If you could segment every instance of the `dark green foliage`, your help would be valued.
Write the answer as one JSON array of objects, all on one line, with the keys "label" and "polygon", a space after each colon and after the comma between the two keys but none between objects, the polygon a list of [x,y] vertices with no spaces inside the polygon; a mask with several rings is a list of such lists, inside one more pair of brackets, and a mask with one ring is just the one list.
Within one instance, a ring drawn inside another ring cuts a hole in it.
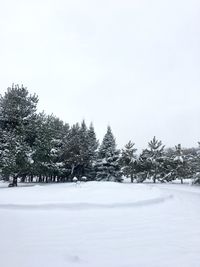
[{"label": "dark green foliage", "polygon": [[86,176],[90,179],[94,179],[95,174],[93,170],[93,166],[97,151],[98,146],[98,142],[96,139],[96,135],[94,129],[92,125],[88,129],[84,121],[83,121],[81,125],[77,124],[73,125],[70,130],[68,135],[64,141],[63,160],[65,165],[68,170],[69,175],[71,180],[75,176],[80,179],[82,176]]},{"label": "dark green foliage", "polygon": [[107,131],[104,137],[101,145],[99,149],[98,156],[95,166],[96,174],[96,179],[99,180],[113,181],[117,181],[122,182],[122,177],[121,179],[122,174],[120,168],[119,159],[119,155],[120,151],[116,149],[116,143],[111,129],[108,125]]},{"label": "dark green foliage", "polygon": [[181,147],[181,144],[177,144],[179,145],[175,146],[175,158],[174,156],[175,170],[174,168],[175,177],[180,179],[181,181],[181,183],[183,183],[183,179],[188,177],[190,173],[189,167],[188,165],[188,161],[186,161],[186,156],[185,156]]},{"label": "dark green foliage", "polygon": [[60,182],[71,181],[75,175],[80,181],[84,176],[88,180],[93,180],[122,181],[122,174],[127,177],[131,177],[131,183],[135,178],[138,182],[142,182],[147,179],[151,179],[155,182],[168,182],[176,179],[180,179],[182,183],[186,178],[194,178],[194,183],[200,183],[200,148],[191,148],[187,149],[183,148],[179,145],[174,148],[165,149],[161,142],[154,137],[148,144],[147,149],[143,150],[141,154],[136,157],[136,150],[133,143],[129,141],[121,152],[117,149],[115,138],[109,125],[100,147],[92,123],[88,128],[84,120],[81,124],[76,123],[70,127],[69,125],[53,115],[48,116],[44,113],[37,113],[38,96],[34,95],[30,95],[27,89],[23,86],[14,85],[2,96],[0,96],[0,166],[1,178],[7,180],[12,178],[16,184],[19,177],[24,182]]},{"label": "dark green foliage", "polygon": [[13,85],[12,88],[8,88],[7,93],[6,91],[5,95],[0,97],[0,126],[2,129],[11,130],[16,129],[19,135],[20,134],[24,133],[24,129],[25,130],[29,133],[30,133],[30,127],[26,127],[31,123],[34,118],[36,114],[36,110],[38,101],[38,97],[35,95],[29,95],[29,94],[28,90],[22,85],[20,88],[18,85]]},{"label": "dark green foliage", "polygon": [[52,115],[47,117],[44,113],[38,115],[37,120],[36,135],[36,139],[34,144],[33,161],[34,159],[33,169],[34,175],[38,175],[44,177],[39,180],[45,180],[47,183],[50,179],[54,181],[58,179],[63,176],[65,171],[63,165],[62,159],[63,149],[63,141],[66,135],[68,135],[69,130],[69,126],[64,124],[61,120]]},{"label": "dark green foliage", "polygon": [[88,129],[84,121],[81,125],[75,124],[70,128],[68,124],[64,124],[60,119],[52,115],[48,116],[44,113],[37,114],[36,111],[38,100],[37,96],[29,94],[26,88],[12,85],[12,88],[8,88],[7,92],[0,99],[0,164],[1,176],[5,179],[19,177],[23,181],[33,181],[33,176],[39,182],[52,182],[67,181],[72,179],[75,174],[79,178],[87,175],[89,179],[94,179],[96,174],[93,167],[97,154],[98,143],[92,123]]},{"label": "dark green foliage", "polygon": [[[156,180],[160,178],[161,171],[162,165],[164,161],[163,157],[164,147],[162,144],[162,142],[157,140],[155,136],[148,144],[148,148],[144,150],[140,156],[138,165],[142,172],[147,174],[146,175],[146,178],[152,178],[154,183],[156,182]],[[145,175],[143,175],[143,179],[145,176]]]},{"label": "dark green foliage", "polygon": [[136,173],[137,165],[137,158],[135,152],[136,154],[137,149],[135,148],[134,147],[135,144],[130,141],[125,145],[124,149],[122,149],[120,159],[120,164],[122,168],[122,173],[123,171],[124,176],[131,177],[131,182],[133,182],[134,177]]},{"label": "dark green foliage", "polygon": [[108,126],[107,129],[107,131],[100,146],[99,150],[98,155],[100,159],[107,158],[115,156],[118,152],[116,149],[116,144],[115,139],[114,137],[110,126]]},{"label": "dark green foliage", "polygon": [[4,96],[0,96],[0,120],[1,142],[1,171],[3,176],[11,176],[14,180],[17,177],[23,177],[27,175],[30,171],[31,160],[32,152],[32,147],[35,141],[34,125],[36,117],[36,109],[38,101],[37,96],[29,94],[26,88],[13,85],[12,88],[8,88],[8,89]]}]

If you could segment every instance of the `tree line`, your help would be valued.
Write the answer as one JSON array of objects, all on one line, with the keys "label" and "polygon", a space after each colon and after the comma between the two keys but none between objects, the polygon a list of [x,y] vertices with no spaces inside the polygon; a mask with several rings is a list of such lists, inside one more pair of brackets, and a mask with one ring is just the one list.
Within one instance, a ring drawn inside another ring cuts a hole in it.
[{"label": "tree line", "polygon": [[1,179],[6,180],[12,179],[16,184],[19,179],[23,182],[65,182],[72,181],[74,177],[81,179],[85,177],[89,180],[99,180],[116,181],[121,182],[124,177],[130,177],[131,181],[142,182],[148,179],[153,181],[166,182],[179,178],[182,183],[185,178],[194,178],[194,182],[200,182],[200,151],[199,147],[195,148],[182,148],[180,144],[172,148],[167,148],[155,137],[148,143],[148,147],[138,155],[134,143],[130,140],[121,151],[117,148],[115,138],[109,125],[101,144],[97,139],[94,127],[92,122],[88,127],[84,121],[70,126],[55,116],[37,112],[37,105],[39,100],[36,94],[31,95],[24,86],[12,85],[4,94],[0,96],[0,171]]}]

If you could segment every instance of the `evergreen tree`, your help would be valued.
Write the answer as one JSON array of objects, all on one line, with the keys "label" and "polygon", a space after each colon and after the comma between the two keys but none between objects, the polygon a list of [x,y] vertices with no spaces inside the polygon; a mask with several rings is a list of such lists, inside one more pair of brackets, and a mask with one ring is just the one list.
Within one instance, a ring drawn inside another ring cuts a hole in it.
[{"label": "evergreen tree", "polygon": [[54,116],[51,116],[50,121],[51,136],[50,145],[51,150],[50,151],[50,163],[49,167],[50,171],[50,181],[60,181],[64,181],[66,176],[65,171],[64,164],[62,158],[63,149],[64,145],[64,139],[67,134],[68,136],[69,130],[69,126],[68,124],[64,124],[60,119]]},{"label": "evergreen tree", "polygon": [[175,174],[176,178],[180,179],[181,181],[181,183],[183,183],[183,179],[188,177],[189,173],[189,168],[188,164],[186,160],[186,158],[183,153],[183,151],[181,145],[182,144],[177,144],[179,145],[175,146],[175,155],[174,159],[175,165]]},{"label": "evergreen tree", "polygon": [[145,150],[144,150],[142,154],[143,162],[146,161],[145,165],[149,170],[148,174],[153,178],[153,180],[154,184],[159,177],[160,179],[160,169],[162,168],[163,160],[164,145],[162,145],[162,142],[157,140],[155,136],[154,136],[153,140],[151,140],[148,144],[148,148]]},{"label": "evergreen tree", "polygon": [[52,115],[47,117],[44,113],[38,115],[37,121],[36,136],[36,140],[34,146],[33,161],[34,159],[34,168],[36,171],[34,174],[39,177],[39,182],[58,181],[65,176],[64,164],[62,160],[63,149],[64,145],[64,138],[66,134],[69,130],[69,125],[65,124],[59,119]]},{"label": "evergreen tree", "polygon": [[[1,169],[2,175],[6,175],[7,177],[12,176],[16,183],[17,181],[17,177],[22,177],[26,176],[29,171],[31,161],[32,150],[32,146],[34,142],[35,137],[33,124],[36,117],[36,110],[38,99],[36,95],[30,95],[27,89],[22,86],[21,87],[12,85],[12,88],[8,88],[8,89],[4,96],[0,96],[0,116],[1,146],[4,148],[1,152]],[[6,157],[8,159],[5,161]]]},{"label": "evergreen tree", "polygon": [[195,151],[195,155],[193,154],[192,160],[190,162],[191,164],[190,165],[193,170],[194,170],[193,175],[193,183],[196,184],[200,184],[200,142],[198,142],[198,146],[199,145],[197,149]]},{"label": "evergreen tree", "polygon": [[97,156],[97,149],[99,145],[99,143],[96,137],[96,135],[93,124],[91,123],[89,128],[88,131],[89,147],[89,154],[91,162],[92,163],[93,163]]},{"label": "evergreen tree", "polygon": [[94,163],[96,157],[96,153],[98,145],[98,141],[96,140],[96,136],[93,125],[90,125],[89,130],[83,120],[80,127],[79,124],[73,125],[70,130],[66,140],[65,139],[64,148],[63,159],[68,170],[70,170],[70,174],[71,180],[74,175],[80,179],[83,176],[87,176],[91,179],[93,179],[95,174],[92,167]]},{"label": "evergreen tree", "polygon": [[120,164],[122,168],[123,174],[128,177],[129,175],[131,178],[131,182],[133,183],[134,176],[136,172],[136,160],[137,158],[135,152],[136,154],[137,149],[135,148],[134,147],[135,144],[130,141],[125,145],[125,147],[126,148],[122,149],[120,160]]},{"label": "evergreen tree", "polygon": [[88,167],[90,162],[89,145],[89,138],[87,126],[84,120],[83,120],[80,127],[79,134],[79,144],[80,154],[79,171],[79,176],[85,176],[85,172]]},{"label": "evergreen tree", "polygon": [[80,148],[80,137],[79,135],[80,131],[80,127],[78,123],[76,123],[70,128],[69,133],[66,137],[64,141],[63,154],[62,156],[64,164],[65,164],[65,168],[70,179],[72,182],[72,180],[74,176],[78,176],[76,172],[79,166],[81,161]]},{"label": "evergreen tree", "polygon": [[162,182],[167,182],[171,181],[175,179],[175,169],[174,156],[175,152],[174,149],[168,148],[169,149],[165,149],[163,155],[163,160],[161,165],[160,166],[160,177],[159,181]]},{"label": "evergreen tree", "polygon": [[110,126],[108,126],[107,129],[107,131],[100,146],[98,154],[100,159],[112,157],[116,155],[119,151],[116,150],[116,142]]},{"label": "evergreen tree", "polygon": [[27,125],[28,125],[33,122],[32,121],[36,115],[36,110],[38,101],[38,97],[35,95],[29,95],[29,94],[28,90],[22,85],[20,88],[18,85],[13,85],[12,88],[8,88],[6,93],[5,94],[5,95],[0,97],[0,125],[2,129],[12,130],[14,129],[18,131],[18,135],[24,133],[24,130],[27,130]]},{"label": "evergreen tree", "polygon": [[116,149],[116,143],[111,129],[108,125],[107,131],[104,137],[98,152],[98,158],[95,167],[97,174],[96,179],[99,180],[104,180],[121,181],[121,175],[119,161],[119,153],[120,151]]},{"label": "evergreen tree", "polygon": [[50,155],[52,147],[51,145],[52,137],[50,125],[50,118],[43,113],[42,113],[38,115],[37,120],[36,135],[36,139],[34,145],[34,150],[33,155],[34,165],[33,169],[34,171],[34,175],[38,176],[39,178],[39,182],[42,182],[47,181],[47,177],[49,174],[49,168],[51,163],[51,159]]},{"label": "evergreen tree", "polygon": [[99,145],[99,143],[96,137],[96,135],[93,124],[91,123],[89,128],[87,132],[88,138],[88,152],[89,161],[87,166],[85,170],[85,176],[91,180],[95,179],[96,174],[94,168],[97,157],[97,149]]},{"label": "evergreen tree", "polygon": [[140,154],[138,159],[137,162],[136,166],[137,180],[138,183],[144,182],[147,178],[148,180],[150,175],[152,165],[151,160],[149,158],[149,153],[147,153],[147,149],[146,149],[144,150],[143,150],[141,154]]}]

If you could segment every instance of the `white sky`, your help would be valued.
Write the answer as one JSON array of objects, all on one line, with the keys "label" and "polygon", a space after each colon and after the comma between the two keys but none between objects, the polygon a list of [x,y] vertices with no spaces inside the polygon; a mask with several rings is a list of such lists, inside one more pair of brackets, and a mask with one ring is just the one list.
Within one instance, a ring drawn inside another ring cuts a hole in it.
[{"label": "white sky", "polygon": [[200,0],[169,0],[165,1],[155,0],[81,0],[43,0],[0,0],[0,93],[4,92],[13,82],[26,85],[31,93],[37,93],[40,99],[39,110],[44,110],[48,113],[52,113],[71,124],[84,119],[88,122],[93,121],[98,138],[102,138],[109,123],[120,147],[132,139],[138,148],[146,147],[148,141],[155,135],[168,146],[173,146],[180,142],[184,146],[195,146],[200,139],[200,18]]}]

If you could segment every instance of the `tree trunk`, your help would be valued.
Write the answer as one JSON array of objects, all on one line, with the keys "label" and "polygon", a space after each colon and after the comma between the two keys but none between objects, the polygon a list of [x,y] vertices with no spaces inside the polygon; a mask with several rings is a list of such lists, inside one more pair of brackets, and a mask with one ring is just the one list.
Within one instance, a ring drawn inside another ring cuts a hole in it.
[{"label": "tree trunk", "polygon": [[14,176],[13,179],[13,185],[17,186],[18,185],[17,182],[17,176]]},{"label": "tree trunk", "polygon": [[133,183],[133,174],[131,174],[131,183]]},{"label": "tree trunk", "polygon": [[73,175],[75,166],[76,165],[72,164],[71,169],[71,175]]},{"label": "tree trunk", "polygon": [[[24,183],[25,182],[25,178],[27,177],[24,176],[21,178],[21,182]],[[14,177],[13,180],[14,182]]]}]

